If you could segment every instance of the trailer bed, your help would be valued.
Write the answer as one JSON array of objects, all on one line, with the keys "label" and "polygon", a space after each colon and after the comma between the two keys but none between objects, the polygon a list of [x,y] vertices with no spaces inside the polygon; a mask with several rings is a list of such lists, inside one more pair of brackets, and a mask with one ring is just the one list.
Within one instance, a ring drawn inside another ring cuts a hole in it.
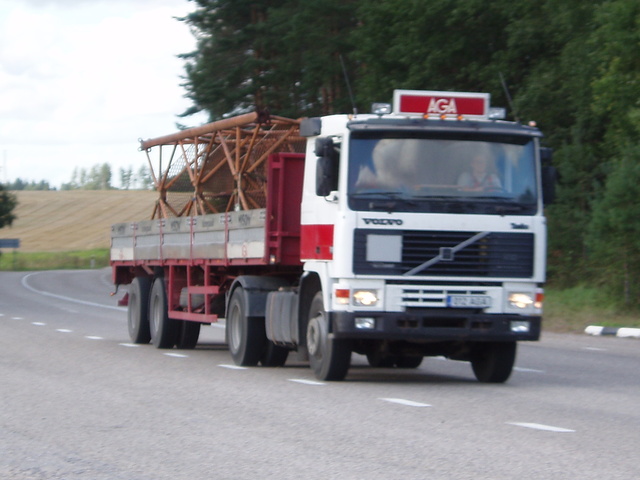
[{"label": "trailer bed", "polygon": [[215,264],[254,263],[263,263],[268,262],[266,219],[266,209],[258,209],[235,212],[188,217],[182,217],[113,224],[112,229],[111,261],[119,262],[157,261],[174,260],[204,260]]}]

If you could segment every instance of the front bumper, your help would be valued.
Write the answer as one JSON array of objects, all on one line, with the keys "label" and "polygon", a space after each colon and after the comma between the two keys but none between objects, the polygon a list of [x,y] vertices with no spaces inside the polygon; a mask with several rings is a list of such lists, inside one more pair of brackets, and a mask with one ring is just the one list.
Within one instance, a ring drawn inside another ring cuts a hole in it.
[{"label": "front bumper", "polygon": [[[402,313],[391,312],[333,312],[330,316],[334,338],[383,340],[396,341],[400,340],[417,342],[442,341],[534,341],[539,339],[541,328],[541,316],[524,316],[512,314],[488,314],[455,310],[429,309]],[[364,317],[373,320],[374,328],[357,328],[355,319]],[[520,328],[512,329],[514,322],[519,322],[515,325],[523,326],[521,322],[528,322],[528,332]]]}]

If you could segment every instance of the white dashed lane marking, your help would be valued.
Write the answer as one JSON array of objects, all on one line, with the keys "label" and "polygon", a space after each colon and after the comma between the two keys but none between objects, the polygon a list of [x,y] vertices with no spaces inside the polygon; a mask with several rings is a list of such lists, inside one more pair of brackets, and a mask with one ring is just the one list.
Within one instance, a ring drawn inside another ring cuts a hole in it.
[{"label": "white dashed lane marking", "polygon": [[103,337],[97,336],[85,336],[86,339],[93,340],[103,340]]},{"label": "white dashed lane marking", "polygon": [[422,403],[404,399],[398,398],[379,398],[379,400],[402,405],[406,406],[417,407],[429,407],[432,405],[428,404]]},{"label": "white dashed lane marking", "polygon": [[234,370],[246,370],[249,368],[235,365],[227,364],[219,364],[218,366],[220,367],[229,369]]},{"label": "white dashed lane marking", "polygon": [[293,378],[295,379],[287,379],[291,382],[303,384],[308,385],[318,386],[322,385],[326,385],[326,383],[322,382],[304,379],[297,379]]},{"label": "white dashed lane marking", "polygon": [[514,367],[514,371],[520,372],[533,373],[546,373],[542,370],[528,368],[518,367]]},{"label": "white dashed lane marking", "polygon": [[560,427],[553,426],[535,423],[506,422],[507,424],[521,427],[539,430],[552,432],[559,433],[572,433],[576,431],[574,430],[568,429]]},{"label": "white dashed lane marking", "polygon": [[179,358],[188,358],[188,355],[177,353],[164,353],[163,355],[170,357]]},{"label": "white dashed lane marking", "polygon": [[32,325],[37,326],[46,326],[46,323],[42,322],[32,322]]},{"label": "white dashed lane marking", "polygon": [[64,333],[72,333],[72,330],[68,329],[67,329],[59,328],[61,329],[56,329],[57,332]]},{"label": "white dashed lane marking", "polygon": [[136,348],[140,346],[138,344],[126,343],[119,343],[118,345],[129,348]]}]

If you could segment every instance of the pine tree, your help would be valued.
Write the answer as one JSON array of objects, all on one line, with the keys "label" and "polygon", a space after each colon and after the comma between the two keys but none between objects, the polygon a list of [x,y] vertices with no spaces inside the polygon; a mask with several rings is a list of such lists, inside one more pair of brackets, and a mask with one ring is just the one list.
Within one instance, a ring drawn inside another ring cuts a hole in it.
[{"label": "pine tree", "polygon": [[0,184],[0,228],[11,225],[16,218],[14,210],[17,205],[17,200],[15,196],[10,192],[6,190],[2,184]]}]

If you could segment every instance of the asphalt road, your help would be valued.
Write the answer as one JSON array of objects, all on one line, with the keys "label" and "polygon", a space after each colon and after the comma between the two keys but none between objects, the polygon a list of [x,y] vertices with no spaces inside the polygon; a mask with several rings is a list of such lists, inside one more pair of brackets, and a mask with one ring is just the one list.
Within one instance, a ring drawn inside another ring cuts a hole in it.
[{"label": "asphalt road", "polygon": [[419,369],[407,371],[368,368],[364,358],[356,355],[346,382],[317,383],[308,367],[292,358],[284,368],[234,368],[225,346],[223,326],[204,327],[198,348],[189,351],[165,350],[129,344],[125,312],[110,296],[109,270],[23,273],[0,272],[0,479],[126,480],[195,479],[581,479],[637,479],[640,471],[637,461],[640,444],[640,340],[545,333],[541,342],[521,344],[515,371],[507,385],[485,385],[475,382],[469,364],[428,358]]}]

